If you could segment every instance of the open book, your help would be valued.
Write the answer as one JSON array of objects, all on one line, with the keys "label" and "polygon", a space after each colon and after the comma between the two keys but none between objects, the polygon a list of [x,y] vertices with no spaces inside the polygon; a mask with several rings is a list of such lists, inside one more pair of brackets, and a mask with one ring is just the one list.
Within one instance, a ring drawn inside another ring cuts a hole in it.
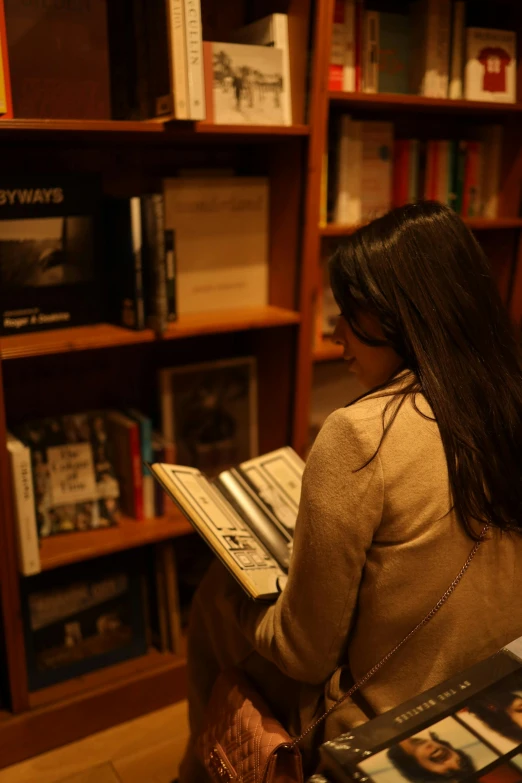
[{"label": "open book", "polygon": [[273,600],[283,588],[288,568],[300,496],[304,463],[291,448],[287,447],[250,460],[222,473],[212,482],[198,470],[190,467],[157,463],[150,466],[152,473],[218,557],[253,599]]}]

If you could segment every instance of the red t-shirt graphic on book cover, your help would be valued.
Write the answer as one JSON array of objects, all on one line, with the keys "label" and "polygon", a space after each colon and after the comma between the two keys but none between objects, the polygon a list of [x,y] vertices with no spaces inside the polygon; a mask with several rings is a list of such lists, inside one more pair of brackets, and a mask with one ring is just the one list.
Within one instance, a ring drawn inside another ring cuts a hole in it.
[{"label": "red t-shirt graphic on book cover", "polygon": [[483,79],[483,90],[491,92],[506,92],[506,69],[511,61],[511,57],[505,50],[500,47],[486,47],[481,50],[478,56],[478,60],[484,68]]}]

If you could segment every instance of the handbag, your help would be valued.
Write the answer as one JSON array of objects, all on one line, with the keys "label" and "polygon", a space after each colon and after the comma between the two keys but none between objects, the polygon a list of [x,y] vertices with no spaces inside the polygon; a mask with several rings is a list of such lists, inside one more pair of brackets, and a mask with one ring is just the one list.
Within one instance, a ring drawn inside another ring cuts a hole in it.
[{"label": "handbag", "polygon": [[197,743],[198,754],[211,780],[215,783],[303,783],[304,779],[301,755],[298,745],[336,709],[362,687],[422,628],[435,616],[452,594],[468,569],[489,529],[486,524],[463,566],[448,588],[427,615],[391,650],[297,738],[292,738],[278,720],[274,717],[265,701],[238,668],[223,672],[218,676],[207,707],[205,725]]}]

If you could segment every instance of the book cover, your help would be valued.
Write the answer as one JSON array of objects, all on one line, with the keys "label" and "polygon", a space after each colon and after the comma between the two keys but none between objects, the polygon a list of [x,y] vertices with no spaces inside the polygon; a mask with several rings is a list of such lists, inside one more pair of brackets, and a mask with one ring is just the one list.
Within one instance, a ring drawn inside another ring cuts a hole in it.
[{"label": "book cover", "polygon": [[464,0],[456,0],[453,4],[453,11],[451,41],[450,78],[448,96],[451,99],[461,99],[463,95],[464,51],[465,53],[465,13],[466,9]]},{"label": "book cover", "polygon": [[285,121],[284,108],[286,88],[283,77],[283,52],[276,48],[261,46],[212,42],[213,64],[213,115],[215,124],[234,124],[283,125]]},{"label": "book cover", "polygon": [[7,447],[9,454],[18,546],[20,572],[26,577],[41,572],[40,561],[37,520],[30,449],[12,434],[7,432]]},{"label": "book cover", "polygon": [[83,177],[9,175],[0,178],[0,332],[6,334],[87,324],[105,320],[107,316],[106,287],[103,283],[103,267],[100,250],[100,212],[101,198],[100,181],[95,178]]},{"label": "book cover", "polygon": [[134,419],[118,411],[107,411],[107,429],[112,445],[114,464],[114,470],[119,484],[122,510],[129,516],[138,520],[144,520],[144,495],[140,430],[140,424]]},{"label": "book cover", "polygon": [[7,38],[5,22],[4,1],[0,0],[0,116],[6,118],[12,117],[12,106],[11,85],[9,64]]},{"label": "book cover", "polygon": [[115,475],[112,451],[108,436],[107,417],[103,410],[35,420],[24,424],[15,433],[31,450],[32,465],[39,537],[46,537],[51,535],[106,527],[116,524],[119,513],[119,485]]},{"label": "book cover", "polygon": [[143,559],[138,552],[80,563],[66,568],[43,573],[22,582],[22,603],[29,688],[33,691],[145,653],[147,648],[142,589]]},{"label": "book cover", "polygon": [[410,20],[409,15],[405,14],[386,12],[380,12],[379,17],[379,72],[378,91],[384,93],[409,93],[409,76],[411,43],[410,38]]},{"label": "book cover", "polygon": [[106,0],[90,0],[86,2],[27,2],[23,0],[4,0],[14,111],[15,117],[28,118],[107,119],[111,118],[111,107]]},{"label": "book cover", "polygon": [[269,182],[266,178],[214,177],[164,179],[165,229],[175,231],[176,245],[178,315],[231,308],[264,306],[268,301]]},{"label": "book cover", "polygon": [[376,93],[379,89],[379,54],[380,50],[379,35],[379,30],[380,24],[379,19],[380,13],[373,11],[364,11],[364,33],[363,46],[364,50],[363,69],[363,91],[369,93]]},{"label": "book cover", "polygon": [[205,98],[203,64],[202,35],[201,8],[199,0],[184,0],[185,40],[186,46],[188,88],[188,117],[192,120],[205,120]]},{"label": "book cover", "polygon": [[[288,16],[284,14],[273,14],[248,24],[234,32],[234,43],[273,47],[282,51],[283,76],[284,92],[283,100],[284,118],[284,125],[292,125],[291,81],[290,68],[290,58],[288,34]],[[334,22],[334,36],[335,34],[335,20]]]},{"label": "book cover", "polygon": [[142,237],[140,197],[133,197],[129,199],[106,199],[103,206],[104,220],[104,248],[110,288],[109,301],[111,321],[131,329],[141,330],[145,328],[145,316],[143,290]]},{"label": "book cover", "polygon": [[197,467],[210,475],[214,475],[257,454],[258,435],[257,430],[257,392],[256,361],[251,357],[246,357],[160,370],[160,404],[163,436],[168,443],[175,443],[176,461],[182,464]]},{"label": "book cover", "polygon": [[521,643],[520,638],[496,654],[367,723],[322,746],[320,770],[332,780],[338,782],[355,780],[367,783],[394,783],[443,780],[471,780],[495,783],[520,780],[522,769],[522,728],[515,712],[522,686]]},{"label": "book cover", "polygon": [[385,213],[390,210],[392,201],[393,157],[393,122],[365,121],[362,125],[362,154],[361,177],[361,216],[363,220],[374,218]]},{"label": "book cover", "polygon": [[466,32],[466,56],[464,97],[469,100],[515,103],[516,99],[516,33],[509,31],[469,27]]}]

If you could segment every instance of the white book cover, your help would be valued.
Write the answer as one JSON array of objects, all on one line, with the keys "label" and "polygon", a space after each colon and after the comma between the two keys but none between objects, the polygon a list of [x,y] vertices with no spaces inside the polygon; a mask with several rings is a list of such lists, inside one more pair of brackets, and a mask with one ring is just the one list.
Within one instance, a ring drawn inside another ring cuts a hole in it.
[{"label": "white book cover", "polygon": [[342,224],[353,225],[361,222],[361,176],[362,154],[362,123],[354,121],[349,115],[343,115],[340,120],[340,127],[338,157],[338,171],[335,213],[335,222]]},{"label": "white book cover", "polygon": [[10,457],[15,517],[16,521],[20,572],[27,577],[41,571],[36,513],[30,448],[8,432],[7,439],[7,446]]},{"label": "white book cover", "polygon": [[183,0],[168,0],[168,22],[167,26],[170,50],[171,81],[174,101],[174,114],[177,119],[189,119],[187,61],[187,51],[185,31],[184,6]]},{"label": "white book cover", "polygon": [[178,311],[180,315],[242,307],[266,306],[268,299],[269,184],[266,178],[234,178],[164,179],[165,229],[174,231],[177,251],[177,283]]},{"label": "white book cover", "polygon": [[516,34],[511,31],[507,31],[479,28],[468,28],[466,45],[465,86],[465,98],[470,100],[514,103],[516,99]]},{"label": "white book cover", "polygon": [[493,219],[498,218],[498,206],[501,168],[503,127],[501,125],[485,126],[482,132],[482,139],[483,161],[486,164],[482,166],[481,174],[482,184],[482,201],[483,205],[482,212],[484,218]]},{"label": "white book cover", "polygon": [[393,142],[393,122],[364,121],[362,125],[362,157],[361,180],[361,211],[363,220],[374,218],[385,213],[391,209],[392,199]]},{"label": "white book cover", "polygon": [[289,45],[288,36],[288,18],[286,14],[272,14],[243,27],[234,33],[235,43],[272,47],[281,50],[283,57],[282,65],[283,69],[283,85],[284,89],[283,100],[284,125],[292,125],[291,82]]},{"label": "white book cover", "polygon": [[374,11],[365,11],[364,18],[363,49],[363,91],[367,93],[374,93],[378,92],[379,80],[379,13]]},{"label": "white book cover", "polygon": [[456,100],[463,98],[463,79],[465,43],[464,39],[465,21],[465,4],[464,0],[456,0],[453,9],[452,35],[451,52],[450,78],[448,98]]},{"label": "white book cover", "polygon": [[188,81],[188,115],[190,120],[204,120],[206,116],[203,57],[201,11],[200,0],[184,0],[184,12],[186,39],[187,69]]},{"label": "white book cover", "polygon": [[283,52],[278,48],[230,43],[212,42],[213,66],[213,95],[214,123],[219,124],[285,125],[284,105],[286,100],[283,73]]}]

